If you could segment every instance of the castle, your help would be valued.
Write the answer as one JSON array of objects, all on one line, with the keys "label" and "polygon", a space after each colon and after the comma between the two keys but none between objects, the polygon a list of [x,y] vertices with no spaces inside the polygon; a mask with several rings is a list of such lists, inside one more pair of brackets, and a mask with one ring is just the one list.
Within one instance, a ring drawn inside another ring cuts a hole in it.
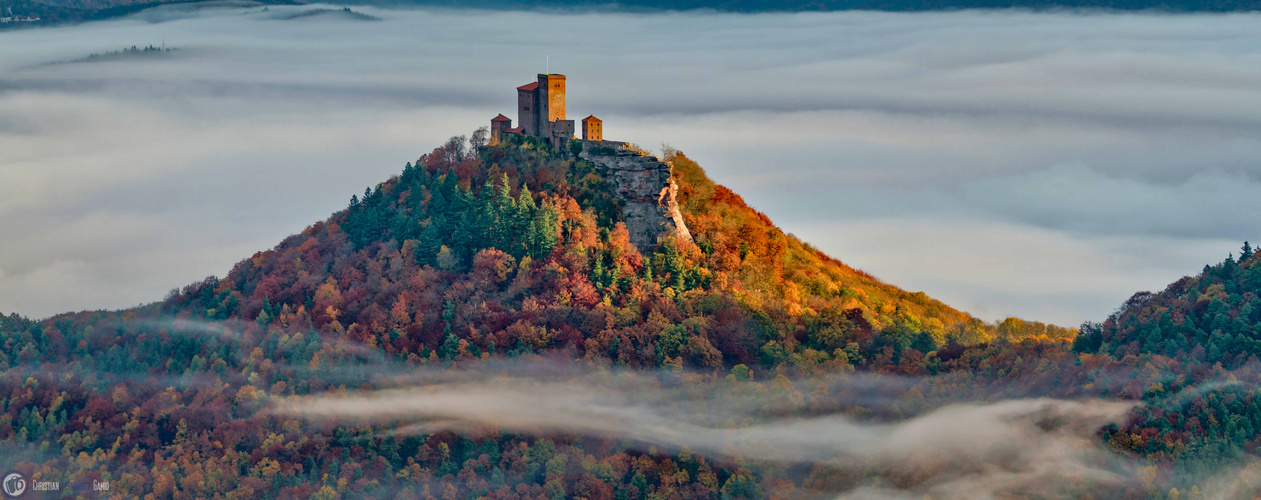
[{"label": "castle", "polygon": [[[518,126],[513,128],[511,119],[501,114],[492,119],[490,130],[492,140],[497,141],[506,134],[516,134],[544,138],[558,147],[562,147],[574,138],[575,128],[574,120],[566,119],[566,75],[554,74],[539,74],[536,81],[517,88],[518,114]],[[592,115],[582,120],[581,134],[584,141],[602,141],[602,121]]]},{"label": "castle", "polygon": [[[622,213],[631,243],[644,255],[650,255],[664,237],[673,237],[692,242],[692,237],[683,219],[676,200],[677,185],[672,178],[672,166],[635,148],[627,148],[625,143],[603,140],[602,121],[593,115],[581,120],[582,143],[575,144],[578,158],[597,164],[607,179],[614,185],[616,195],[622,202]],[[537,81],[518,87],[518,126],[513,128],[511,119],[501,113],[491,120],[491,140],[497,143],[511,134],[543,138],[561,151],[569,151],[575,132],[573,120],[566,119],[566,76],[557,74],[539,74]]]}]

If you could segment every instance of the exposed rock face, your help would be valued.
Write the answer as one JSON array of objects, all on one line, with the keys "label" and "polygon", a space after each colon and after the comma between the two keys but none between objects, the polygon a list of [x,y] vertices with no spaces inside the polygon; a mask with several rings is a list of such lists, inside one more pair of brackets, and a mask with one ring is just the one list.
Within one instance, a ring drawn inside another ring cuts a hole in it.
[{"label": "exposed rock face", "polygon": [[623,214],[631,241],[642,254],[647,255],[654,249],[663,237],[675,236],[692,242],[692,238],[682,218],[675,198],[677,187],[671,177],[671,166],[655,157],[644,155],[628,149],[620,149],[621,144],[604,141],[583,141],[584,148],[580,157],[607,169],[607,178],[615,183],[617,196],[625,202]]}]

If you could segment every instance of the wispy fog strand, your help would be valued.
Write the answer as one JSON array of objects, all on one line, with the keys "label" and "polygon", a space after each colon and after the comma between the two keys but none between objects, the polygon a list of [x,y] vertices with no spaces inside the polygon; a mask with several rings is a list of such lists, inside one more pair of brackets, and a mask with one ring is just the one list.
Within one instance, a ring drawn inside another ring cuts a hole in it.
[{"label": "wispy fog strand", "polygon": [[[767,382],[779,390],[723,389],[723,383],[664,385],[655,375],[624,371],[533,374],[523,366],[499,365],[492,376],[472,371],[422,375],[423,383],[384,390],[274,400],[274,411],[331,423],[371,422],[387,433],[427,433],[446,430],[475,436],[493,432],[542,436],[575,435],[631,442],[673,451],[686,450],[720,460],[742,459],[785,464],[816,464],[816,470],[831,471],[814,479],[814,489],[854,498],[894,498],[927,494],[937,498],[1004,498],[1034,494],[1056,496],[1077,486],[1104,490],[1133,482],[1133,463],[1106,450],[1095,434],[1102,425],[1121,420],[1134,403],[1042,398],[950,403],[902,420],[860,420],[840,412],[801,416],[806,409],[779,391],[791,388]],[[918,478],[895,487],[858,479],[893,474]],[[885,394],[891,401],[901,392]],[[855,379],[869,385],[871,379]]]}]

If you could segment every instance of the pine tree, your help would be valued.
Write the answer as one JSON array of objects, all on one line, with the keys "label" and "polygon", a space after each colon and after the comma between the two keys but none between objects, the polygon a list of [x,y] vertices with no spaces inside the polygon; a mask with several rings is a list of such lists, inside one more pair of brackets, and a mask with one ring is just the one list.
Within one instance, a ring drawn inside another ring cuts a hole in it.
[{"label": "pine tree", "polygon": [[560,216],[559,209],[551,203],[544,203],[535,213],[529,228],[527,240],[531,256],[537,259],[542,259],[547,257],[558,243],[559,223]]},{"label": "pine tree", "polygon": [[448,333],[444,341],[438,351],[439,357],[446,361],[450,361],[458,351],[459,347],[459,338],[454,335],[455,334]]}]

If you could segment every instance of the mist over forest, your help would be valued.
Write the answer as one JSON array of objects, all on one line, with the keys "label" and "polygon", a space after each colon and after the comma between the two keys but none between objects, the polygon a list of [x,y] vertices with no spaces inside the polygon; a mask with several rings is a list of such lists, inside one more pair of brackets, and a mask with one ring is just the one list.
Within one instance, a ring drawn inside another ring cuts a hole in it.
[{"label": "mist over forest", "polygon": [[[1250,3],[1089,1],[1071,5],[1121,10],[1061,10],[1065,3],[1015,3],[1040,10],[935,10],[982,4],[922,1],[567,4],[281,5],[239,1],[147,4],[82,0],[58,6],[79,15],[0,30],[0,466],[4,491],[129,498],[265,498],[693,500],[1069,498],[1242,499],[1261,495],[1261,260],[1251,241],[1261,228],[1261,14],[1170,12],[1249,9]],[[542,138],[485,128],[499,112],[516,118],[517,88],[544,72],[566,74],[568,118],[598,115],[608,142]]]}]

